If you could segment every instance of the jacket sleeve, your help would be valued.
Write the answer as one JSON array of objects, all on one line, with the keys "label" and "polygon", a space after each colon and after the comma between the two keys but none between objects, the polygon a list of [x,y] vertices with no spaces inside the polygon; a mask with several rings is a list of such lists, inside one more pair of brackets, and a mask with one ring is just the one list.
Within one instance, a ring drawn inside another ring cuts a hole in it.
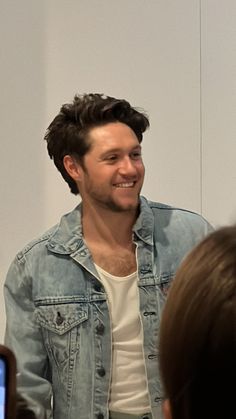
[{"label": "jacket sleeve", "polygon": [[9,269],[4,286],[4,292],[6,315],[5,345],[12,349],[16,357],[17,363],[17,383],[19,393],[31,398],[37,404],[41,405],[45,409],[47,418],[52,418],[52,412],[51,406],[52,396],[52,391],[47,353],[45,348],[40,327],[35,320],[34,314],[35,308],[32,293],[32,279],[29,268],[24,253],[16,257]]}]

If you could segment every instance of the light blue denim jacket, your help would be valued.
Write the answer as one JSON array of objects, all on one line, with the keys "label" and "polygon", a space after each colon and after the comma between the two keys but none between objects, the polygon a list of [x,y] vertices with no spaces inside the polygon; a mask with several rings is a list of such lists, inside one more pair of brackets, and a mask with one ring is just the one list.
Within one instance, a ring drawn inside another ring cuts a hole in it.
[{"label": "light blue denim jacket", "polygon": [[[40,238],[32,242],[17,255],[9,270],[4,288],[7,319],[6,337],[5,343],[14,350],[17,358],[19,374],[19,390],[35,400],[41,402],[51,418],[51,397],[53,393],[53,418],[58,419],[107,419],[112,357],[112,334],[107,295],[100,281],[90,253],[83,240],[81,221],[81,205],[62,218],[60,224],[50,230]],[[158,336],[161,311],[167,290],[179,264],[183,258],[211,229],[210,225],[200,216],[192,212],[147,201],[143,196],[140,200],[140,214],[133,228],[133,239],[137,247],[138,284],[140,304],[140,314],[143,328],[144,342],[144,352],[151,408],[155,419],[161,417],[161,401],[163,396],[158,368]]]}]

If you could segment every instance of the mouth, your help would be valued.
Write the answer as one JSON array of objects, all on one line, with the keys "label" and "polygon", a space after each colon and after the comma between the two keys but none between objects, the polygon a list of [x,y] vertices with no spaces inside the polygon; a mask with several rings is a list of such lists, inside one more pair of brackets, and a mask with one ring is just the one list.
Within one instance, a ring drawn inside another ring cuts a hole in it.
[{"label": "mouth", "polygon": [[132,182],[126,182],[115,184],[114,183],[114,187],[119,188],[130,188],[134,187],[135,183],[134,181]]}]

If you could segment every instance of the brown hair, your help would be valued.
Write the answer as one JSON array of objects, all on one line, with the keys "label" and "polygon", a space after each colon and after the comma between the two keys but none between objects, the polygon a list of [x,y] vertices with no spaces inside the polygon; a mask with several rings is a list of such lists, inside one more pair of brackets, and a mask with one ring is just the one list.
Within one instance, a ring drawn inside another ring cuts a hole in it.
[{"label": "brown hair", "polygon": [[160,339],[160,364],[166,396],[169,400],[173,419],[219,419],[230,417],[236,417],[235,391],[236,375],[236,226],[222,228],[212,233],[189,254],[178,270],[168,295],[161,322]]}]

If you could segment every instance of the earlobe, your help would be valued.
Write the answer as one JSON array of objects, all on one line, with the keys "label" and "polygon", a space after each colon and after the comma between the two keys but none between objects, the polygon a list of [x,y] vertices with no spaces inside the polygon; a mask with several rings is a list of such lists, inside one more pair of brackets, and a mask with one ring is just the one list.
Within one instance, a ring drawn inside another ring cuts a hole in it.
[{"label": "earlobe", "polygon": [[169,399],[165,399],[162,406],[163,413],[164,419],[172,419],[171,410]]},{"label": "earlobe", "polygon": [[81,177],[81,168],[80,166],[73,157],[69,155],[65,155],[63,159],[63,163],[65,168],[67,172],[74,181],[79,181]]}]

